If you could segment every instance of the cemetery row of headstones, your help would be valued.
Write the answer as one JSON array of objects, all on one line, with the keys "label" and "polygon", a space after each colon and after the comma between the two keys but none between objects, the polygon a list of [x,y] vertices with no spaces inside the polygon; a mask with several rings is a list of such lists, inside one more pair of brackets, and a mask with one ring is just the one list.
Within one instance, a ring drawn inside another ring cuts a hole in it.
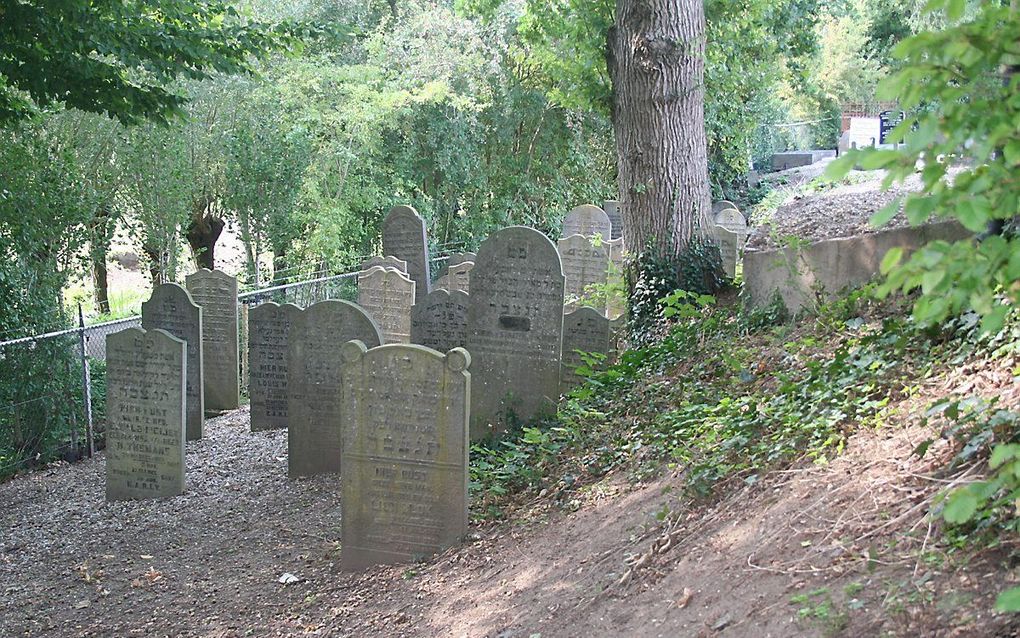
[{"label": "cemetery row of headstones", "polygon": [[[560,249],[542,233],[528,227],[506,227],[485,240],[478,251],[449,260],[440,279],[445,285],[431,290],[424,225],[413,209],[398,206],[384,222],[384,257],[369,262],[359,278],[359,305],[339,300],[322,301],[306,308],[268,303],[249,311],[247,331],[252,430],[288,429],[288,472],[292,477],[338,472],[342,477],[343,566],[353,568],[375,563],[407,560],[448,546],[465,532],[467,517],[467,458],[469,441],[503,431],[515,418],[526,420],[553,409],[560,394],[580,381],[575,369],[587,363],[581,353],[609,354],[610,326],[603,308],[580,307],[587,283],[605,282],[615,246],[607,214],[596,207],[580,207],[568,219]],[[108,498],[141,498],[180,494],[184,488],[184,440],[201,438],[206,396],[217,410],[236,406],[238,382],[236,284],[206,270],[188,278],[188,291],[174,283],[158,287],[143,308],[143,327],[109,337],[109,450],[107,490]]]}]

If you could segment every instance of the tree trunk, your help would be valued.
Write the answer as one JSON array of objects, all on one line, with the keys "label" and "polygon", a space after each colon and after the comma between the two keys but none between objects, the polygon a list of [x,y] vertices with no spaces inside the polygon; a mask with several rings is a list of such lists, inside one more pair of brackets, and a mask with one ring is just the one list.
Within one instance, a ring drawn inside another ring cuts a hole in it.
[{"label": "tree trunk", "polygon": [[621,214],[624,222],[624,243],[632,251],[641,252],[649,243],[663,255],[679,257],[691,240],[709,229],[710,198],[704,113],[705,18],[702,0],[617,0],[615,25],[608,31],[607,60],[613,82],[613,123],[617,146]]},{"label": "tree trunk", "polygon": [[225,225],[225,221],[218,214],[218,208],[213,200],[206,198],[194,202],[191,220],[187,233],[187,239],[191,248],[194,259],[198,268],[207,268],[211,270],[215,268],[214,253],[214,247]]},{"label": "tree trunk", "polygon": [[102,204],[96,211],[90,226],[90,247],[89,256],[91,263],[91,270],[97,311],[102,314],[110,312],[107,260],[111,240],[113,235],[114,227],[112,210],[108,204]]}]

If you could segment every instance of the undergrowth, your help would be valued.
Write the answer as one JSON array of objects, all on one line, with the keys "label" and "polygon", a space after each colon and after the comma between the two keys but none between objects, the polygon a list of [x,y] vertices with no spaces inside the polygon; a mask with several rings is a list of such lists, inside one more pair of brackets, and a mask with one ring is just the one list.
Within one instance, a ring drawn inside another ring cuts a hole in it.
[{"label": "undergrowth", "polygon": [[[901,307],[873,301],[869,290],[862,290],[822,307],[817,315],[797,324],[785,323],[776,307],[747,311],[718,305],[712,297],[677,291],[660,302],[660,317],[666,336],[655,343],[623,352],[615,364],[601,371],[581,370],[589,380],[562,401],[556,420],[521,425],[502,439],[472,446],[471,479],[475,518],[500,518],[507,507],[544,490],[565,495],[612,472],[624,471],[637,481],[669,469],[683,473],[688,497],[709,499],[723,480],[755,482],[764,471],[805,460],[823,464],[841,452],[849,436],[861,427],[879,428],[887,422],[890,404],[916,393],[920,379],[980,348],[989,348],[989,340],[980,338],[975,323],[959,320],[935,329],[918,327]],[[970,460],[988,455],[993,442],[1012,442],[1017,428],[1001,411],[986,410],[953,433],[968,440]],[[1001,509],[1012,494],[999,483],[973,491],[975,517],[982,503]],[[995,457],[1020,477],[1020,447],[1012,446]]]}]

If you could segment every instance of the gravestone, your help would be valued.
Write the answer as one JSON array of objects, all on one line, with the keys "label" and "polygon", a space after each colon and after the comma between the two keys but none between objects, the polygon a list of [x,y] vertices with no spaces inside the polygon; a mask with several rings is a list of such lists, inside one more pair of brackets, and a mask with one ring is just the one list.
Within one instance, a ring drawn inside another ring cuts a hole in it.
[{"label": "gravestone", "polygon": [[606,242],[609,255],[609,268],[607,280],[609,294],[607,300],[606,316],[612,321],[626,314],[627,294],[624,278],[625,261],[626,257],[622,238]]},{"label": "gravestone", "polygon": [[288,428],[288,346],[290,333],[294,320],[301,313],[301,309],[291,304],[279,305],[270,301],[251,309],[249,313],[248,343],[250,412],[250,426],[252,432]]},{"label": "gravestone", "polygon": [[575,208],[566,215],[563,222],[561,236],[565,238],[578,234],[588,237],[600,234],[605,242],[611,240],[612,227],[609,217],[601,208],[593,205],[583,205]]},{"label": "gravestone", "polygon": [[235,410],[239,404],[239,355],[237,293],[237,279],[218,270],[201,269],[186,277],[186,286],[194,302],[202,307],[203,375],[205,408],[211,410]]},{"label": "gravestone", "polygon": [[382,333],[384,343],[410,343],[411,309],[414,303],[416,283],[410,279],[402,272],[394,268],[386,268],[378,266],[358,274],[358,303],[377,323]]},{"label": "gravestone", "polygon": [[447,257],[439,271],[439,277],[448,274],[450,268],[457,265],[467,262],[474,262],[476,259],[476,254],[472,252],[465,252],[461,253],[454,253]]},{"label": "gravestone", "polygon": [[356,339],[374,347],[381,344],[382,336],[376,323],[357,305],[343,300],[329,300],[316,303],[294,315],[288,339],[287,380],[288,406],[288,474],[292,477],[340,472],[341,416],[344,405],[341,399],[341,350],[344,343]]},{"label": "gravestone", "polygon": [[721,226],[715,226],[716,238],[718,242],[723,265],[726,275],[731,278],[735,277],[739,250],[746,236],[738,233],[733,232],[726,228]]},{"label": "gravestone", "polygon": [[146,331],[139,328],[129,328],[106,337],[107,390],[106,457],[106,500],[158,498],[174,496],[183,493],[185,478],[185,439],[187,343],[160,329]]},{"label": "gravestone", "polygon": [[468,319],[467,349],[474,359],[473,373],[475,394],[471,431],[472,439],[482,438],[492,432],[499,433],[506,429],[508,410],[521,419],[528,419],[545,409],[554,406],[559,394],[560,354],[562,330],[564,278],[559,255],[554,244],[540,232],[531,228],[516,226],[499,230],[488,237],[479,249],[476,264],[470,275],[471,292]]},{"label": "gravestone", "polygon": [[579,366],[586,365],[579,351],[585,353],[594,353],[608,356],[610,351],[610,321],[594,308],[583,307],[564,315],[563,333],[561,383],[561,392],[565,393],[585,381],[576,371]]},{"label": "gravestone", "polygon": [[184,340],[187,344],[186,379],[186,439],[190,441],[202,439],[204,423],[203,343],[202,321],[203,317],[202,308],[194,303],[188,291],[176,283],[166,283],[155,287],[148,301],[143,302],[141,309],[142,321],[142,328],[147,331],[155,329],[165,330],[176,338]]},{"label": "gravestone", "polygon": [[889,139],[891,132],[900,124],[904,121],[906,115],[904,111],[900,110],[887,110],[881,112],[879,116],[880,124],[879,131],[879,144],[886,144],[891,143]]},{"label": "gravestone", "polygon": [[558,241],[557,245],[565,278],[565,294],[568,299],[567,306],[572,309],[584,295],[587,287],[593,284],[606,284],[609,264],[609,247],[604,243],[596,247],[588,237],[581,235],[573,235]]},{"label": "gravestone", "polygon": [[469,296],[462,291],[448,291],[444,289],[435,289],[416,304],[411,311],[411,343],[428,347],[441,352],[446,352],[457,347],[464,347],[466,343]]},{"label": "gravestone", "polygon": [[616,200],[605,200],[603,209],[610,221],[611,225],[611,239],[614,240],[622,238],[623,232],[623,226],[622,215],[620,211],[620,202]]},{"label": "gravestone", "polygon": [[743,215],[735,209],[723,209],[713,217],[716,226],[720,226],[734,233],[748,235],[748,228],[747,223]]},{"label": "gravestone", "polygon": [[474,261],[468,261],[452,266],[449,272],[438,279],[434,288],[441,288],[451,292],[456,291],[469,293],[470,285],[470,272],[474,266]]},{"label": "gravestone", "polygon": [[389,268],[394,268],[402,272],[407,273],[407,262],[396,257],[392,256],[375,256],[364,262],[361,267],[361,271],[366,271],[374,267],[379,266]]},{"label": "gravestone", "polygon": [[430,276],[425,222],[412,207],[402,205],[393,207],[383,222],[382,231],[383,254],[394,256],[407,262],[406,274],[416,283],[416,294],[425,295],[430,291],[431,276]]},{"label": "gravestone", "polygon": [[366,350],[365,344],[355,340],[343,346],[343,389],[347,406],[343,413],[341,524],[341,569],[362,569],[374,564],[414,561],[457,544],[468,530],[468,424],[470,409],[470,355],[463,349],[454,349],[445,354],[416,345],[389,345]]},{"label": "gravestone", "polygon": [[717,215],[721,211],[729,209],[739,210],[739,208],[732,202],[728,200],[722,200],[713,203],[711,208],[713,216]]}]

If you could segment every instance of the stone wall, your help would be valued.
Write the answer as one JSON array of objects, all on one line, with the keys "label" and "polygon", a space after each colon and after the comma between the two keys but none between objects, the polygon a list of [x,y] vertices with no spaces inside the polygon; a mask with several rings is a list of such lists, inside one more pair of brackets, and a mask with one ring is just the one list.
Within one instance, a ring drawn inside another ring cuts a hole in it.
[{"label": "stone wall", "polygon": [[860,286],[879,274],[880,265],[886,253],[893,247],[903,247],[909,252],[935,240],[953,241],[965,238],[971,234],[956,222],[948,221],[917,227],[901,227],[854,237],[825,240],[809,244],[800,248],[760,251],[746,250],[743,257],[743,269],[747,301],[752,305],[764,305],[770,302],[777,290],[789,312],[795,313],[810,306],[817,295],[827,300],[846,288]]}]

